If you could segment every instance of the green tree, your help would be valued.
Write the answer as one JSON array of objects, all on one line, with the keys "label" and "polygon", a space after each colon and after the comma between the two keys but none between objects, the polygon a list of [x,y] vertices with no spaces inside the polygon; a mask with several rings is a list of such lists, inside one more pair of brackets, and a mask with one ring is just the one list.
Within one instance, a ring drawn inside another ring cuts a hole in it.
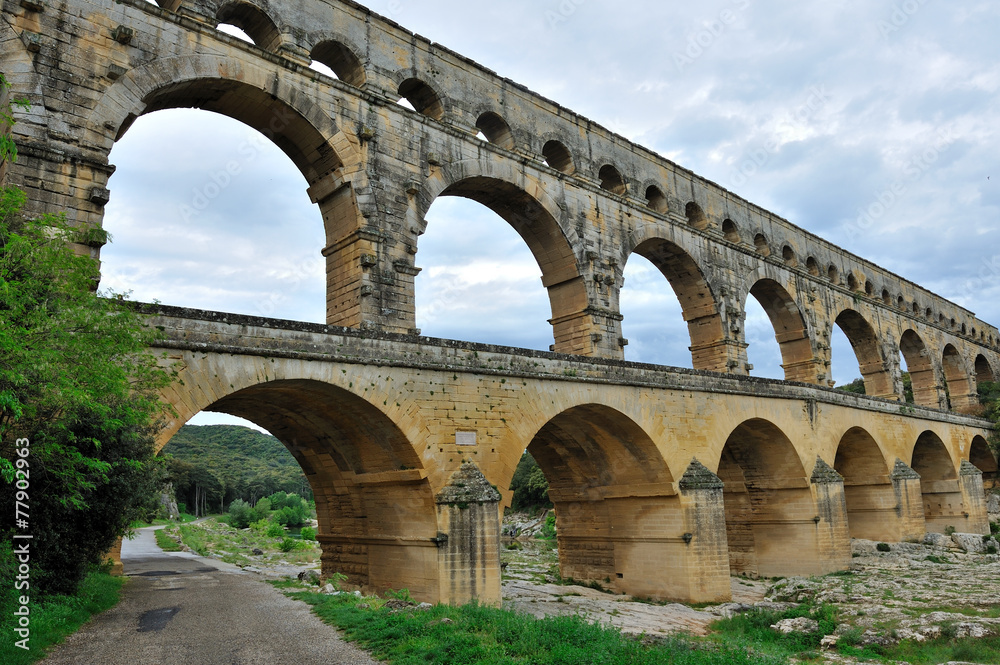
[{"label": "green tree", "polygon": [[552,505],[548,498],[548,492],[549,486],[543,472],[531,455],[525,450],[516,469],[509,489],[513,491],[511,508],[515,510],[525,510],[535,507],[548,507]]},{"label": "green tree", "polygon": [[[153,438],[164,410],[156,392],[172,379],[147,350],[157,336],[120,294],[94,292],[99,276],[97,261],[75,253],[70,243],[84,238],[61,217],[48,215],[33,219],[20,213],[26,198],[23,192],[10,188],[0,191],[0,470],[6,481],[0,489],[0,505],[14,506],[16,488],[12,483],[17,439],[30,441],[28,491],[29,515],[27,532],[32,533],[32,591],[72,593],[88,567],[102,556],[140,514],[162,481],[154,460]],[[12,534],[5,524],[4,538]]]}]

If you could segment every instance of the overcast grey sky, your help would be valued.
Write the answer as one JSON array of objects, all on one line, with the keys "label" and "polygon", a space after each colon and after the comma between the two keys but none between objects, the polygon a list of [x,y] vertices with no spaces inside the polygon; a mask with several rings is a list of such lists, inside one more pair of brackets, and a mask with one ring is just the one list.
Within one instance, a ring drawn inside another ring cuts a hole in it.
[{"label": "overcast grey sky", "polygon": [[[1000,2],[833,0],[821,3],[768,0],[730,0],[605,3],[594,0],[508,0],[480,5],[458,0],[370,0],[362,4],[646,146],[804,228],[968,308],[990,323],[1000,323],[1000,31]],[[132,290],[135,299],[309,321],[324,320],[321,219],[305,194],[306,182],[282,153],[236,121],[199,111],[161,111],[139,119],[111,154],[117,168],[105,222],[115,241],[103,251],[105,286]],[[551,342],[547,299],[531,254],[507,224],[477,203],[444,198],[433,205],[417,257],[418,326],[428,335],[546,349]],[[690,367],[689,340],[672,290],[653,267],[637,256],[628,263],[622,305],[628,359]],[[781,378],[778,350],[768,319],[752,299],[748,306],[748,351],[757,375]],[[240,160],[244,173],[203,211],[191,207],[196,193],[233,158]],[[842,336],[834,345],[833,378],[846,383],[860,374],[852,352]]]}]

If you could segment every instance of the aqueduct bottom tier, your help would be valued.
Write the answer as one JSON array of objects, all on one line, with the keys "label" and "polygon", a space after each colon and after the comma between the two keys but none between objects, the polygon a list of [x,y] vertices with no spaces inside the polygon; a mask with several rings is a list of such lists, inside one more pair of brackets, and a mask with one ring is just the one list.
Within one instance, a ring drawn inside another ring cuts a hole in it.
[{"label": "aqueduct bottom tier", "polygon": [[450,603],[500,601],[499,520],[517,462],[526,448],[544,470],[556,510],[561,575],[636,596],[698,603],[729,599],[731,574],[778,576],[818,574],[848,568],[851,536],[896,542],[951,527],[960,532],[989,533],[983,484],[994,482],[998,465],[986,443],[990,423],[966,416],[802,384],[394,334],[374,334],[336,327],[148,305],[142,311],[164,334],[155,351],[178,370],[178,379],[162,393],[178,414],[159,435],[161,448],[184,423],[203,409],[247,418],[276,435],[298,459],[316,496],[323,574],[344,573],[351,584],[375,590],[407,588],[419,600]]}]

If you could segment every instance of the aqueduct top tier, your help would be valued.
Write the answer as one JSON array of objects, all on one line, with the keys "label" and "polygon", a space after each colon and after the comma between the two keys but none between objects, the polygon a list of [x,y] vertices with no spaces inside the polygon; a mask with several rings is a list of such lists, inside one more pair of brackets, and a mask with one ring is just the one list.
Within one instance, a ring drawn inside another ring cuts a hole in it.
[{"label": "aqueduct top tier", "polygon": [[[756,296],[770,316],[781,348],[786,379],[818,384],[829,383],[830,331],[839,325],[851,340],[870,395],[902,399],[900,352],[912,376],[915,402],[932,407],[974,408],[977,381],[993,380],[1000,367],[1000,333],[969,311],[805,231],[648,150],[356,4],[329,0],[165,0],[158,6],[139,0],[69,0],[58,5],[40,0],[4,0],[0,32],[0,68],[31,105],[13,128],[22,156],[10,169],[10,181],[24,188],[35,211],[66,211],[73,223],[98,230],[108,200],[109,151],[138,115],[166,108],[193,107],[224,113],[263,132],[288,154],[309,182],[308,194],[324,214],[328,273],[327,318],[330,324],[391,332],[414,332],[414,262],[429,206],[440,195],[464,196],[485,204],[508,221],[534,253],[551,300],[554,351],[621,358],[623,345],[618,302],[624,266],[633,252],[652,260],[676,291],[689,327],[694,368],[744,375],[749,371],[743,327],[746,298]],[[251,45],[216,30],[219,23],[235,24],[255,40]],[[308,68],[313,59],[336,72],[336,80]],[[98,254],[103,234],[94,232],[92,252]],[[415,111],[395,103],[405,97]]]}]

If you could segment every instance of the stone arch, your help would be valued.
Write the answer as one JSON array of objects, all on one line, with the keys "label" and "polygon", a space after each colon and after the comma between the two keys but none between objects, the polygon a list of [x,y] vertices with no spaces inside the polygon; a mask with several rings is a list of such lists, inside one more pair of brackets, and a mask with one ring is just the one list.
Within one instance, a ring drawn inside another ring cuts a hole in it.
[{"label": "stone arch", "polygon": [[668,211],[668,203],[667,198],[660,187],[655,184],[649,184],[645,189],[645,196],[647,207],[656,212],[665,213]]},{"label": "stone arch", "polygon": [[690,226],[700,230],[705,230],[709,228],[710,224],[710,220],[699,205],[695,202],[691,201],[686,204],[685,209],[685,216]]},{"label": "stone arch", "polygon": [[741,238],[737,224],[731,219],[728,218],[723,221],[722,228],[722,232],[726,240],[738,244],[741,242]]},{"label": "stone arch", "polygon": [[420,73],[416,70],[411,68],[396,72],[392,77],[398,86],[396,91],[400,98],[405,98],[417,113],[438,121],[442,121],[449,110],[449,100],[439,90],[422,79]]},{"label": "stone arch", "polygon": [[940,408],[940,396],[934,370],[934,363],[928,350],[921,337],[912,329],[905,330],[900,339],[899,346],[906,363],[907,370],[910,374],[914,403],[918,405],[933,408]]},{"label": "stone arch", "polygon": [[542,156],[547,165],[565,174],[570,175],[574,173],[576,169],[571,152],[563,141],[556,139],[548,139],[542,147]]},{"label": "stone arch", "polygon": [[757,253],[764,257],[770,256],[771,250],[766,237],[763,233],[757,233],[754,238],[754,245]]},{"label": "stone arch", "polygon": [[356,54],[361,50],[350,47],[343,38],[329,38],[319,40],[312,49],[310,54],[312,59],[325,65],[331,69],[343,83],[361,88],[366,82],[367,76],[364,65]]},{"label": "stone arch", "polygon": [[623,266],[631,254],[635,253],[649,260],[665,277],[678,298],[691,340],[692,363],[694,368],[727,373],[726,336],[719,303],[703,270],[685,249],[671,241],[658,237],[655,229],[650,228],[648,237],[632,237],[633,246],[622,248],[628,250],[624,257]]},{"label": "stone arch", "polygon": [[598,176],[601,188],[614,194],[624,196],[627,191],[627,186],[624,177],[618,168],[608,162],[602,166],[599,171]]},{"label": "stone arch", "polygon": [[673,477],[663,457],[650,437],[636,422],[616,409],[601,404],[589,403],[569,408],[551,418],[536,432],[527,448],[549,481],[549,497],[555,507],[561,576],[585,582],[598,582],[617,591],[659,597],[670,597],[670,584],[679,584],[667,576],[662,580],[648,568],[648,562],[663,557],[664,546],[655,542],[671,536],[679,540],[670,525],[680,519],[680,504],[672,485]]},{"label": "stone arch", "polygon": [[973,439],[970,445],[969,461],[982,472],[984,485],[985,490],[991,490],[998,486],[1000,479],[998,461],[996,456],[983,436],[977,435]]},{"label": "stone arch", "polygon": [[920,433],[912,451],[910,466],[920,477],[921,489],[926,527],[928,531],[942,533],[950,526],[959,531],[964,531],[964,504],[955,462],[939,436],[930,430]]},{"label": "stone arch", "polygon": [[276,23],[265,11],[251,3],[240,0],[234,0],[220,3],[215,15],[217,21],[235,26],[247,34],[258,48],[275,53],[281,44],[281,32]]},{"label": "stone arch", "polygon": [[542,284],[548,291],[552,312],[552,323],[556,351],[568,353],[589,353],[592,345],[588,330],[580,332],[580,319],[587,317],[588,293],[567,234],[560,225],[562,214],[557,203],[541,188],[533,188],[535,195],[529,194],[523,174],[510,167],[489,161],[469,160],[450,164],[440,169],[424,183],[418,204],[414,225],[421,229],[427,228],[425,217],[432,203],[440,196],[459,196],[481,203],[508,222],[521,237],[532,253],[542,273]]},{"label": "stone arch", "polygon": [[841,437],[835,456],[834,469],[844,477],[844,489],[847,508],[850,537],[879,540],[886,539],[887,528],[895,524],[897,501],[889,475],[890,470],[883,451],[871,434],[861,427],[851,427]]},{"label": "stone arch", "polygon": [[[846,563],[843,543],[834,544],[822,537],[820,509],[810,487],[810,481],[794,445],[782,431],[770,421],[756,418],[744,422],[732,430],[721,452],[717,474],[724,483],[724,505],[730,569],[733,574],[760,577],[814,574],[840,568]],[[841,516],[840,528],[846,532],[846,520]],[[794,559],[787,556],[790,551],[798,552]]]},{"label": "stone arch", "polygon": [[812,256],[808,256],[806,262],[806,268],[808,272],[811,276],[818,277],[820,276],[820,268],[819,264],[816,259]]},{"label": "stone arch", "polygon": [[973,375],[968,370],[966,363],[955,346],[949,343],[945,345],[942,354],[942,369],[949,401],[949,408],[959,412],[968,412],[978,406],[978,396]]},{"label": "stone arch", "polygon": [[747,297],[753,296],[764,310],[772,324],[782,357],[782,364],[786,380],[813,383],[817,382],[815,359],[805,320],[795,300],[782,285],[770,278],[761,278],[751,288]]},{"label": "stone arch", "polygon": [[854,350],[865,385],[866,395],[895,399],[900,399],[893,387],[891,377],[886,365],[879,340],[873,328],[864,317],[855,310],[845,309],[836,317],[835,322],[845,334]]},{"label": "stone arch", "polygon": [[798,261],[795,250],[793,248],[790,244],[784,244],[782,250],[782,259],[786,266],[793,268],[798,266]]},{"label": "stone arch", "polygon": [[309,94],[256,66],[220,56],[180,56],[160,59],[130,71],[110,87],[91,115],[88,126],[98,139],[94,142],[107,152],[139,115],[167,108],[189,107],[213,111],[234,118],[263,133],[288,155],[311,185],[345,165],[352,167],[360,163],[356,141],[344,135],[331,118],[311,99]]},{"label": "stone arch", "polygon": [[[442,598],[436,548],[431,546],[439,531],[434,495],[420,456],[402,431],[381,409],[348,389],[315,379],[258,381],[259,372],[230,372],[226,379],[241,383],[227,387],[223,381],[202,376],[186,376],[187,382],[169,387],[164,395],[183,412],[183,421],[203,409],[242,417],[268,430],[290,450],[307,476],[315,495],[324,575],[336,572],[348,575],[347,583],[370,589],[409,588],[414,597],[436,600]],[[179,422],[158,437],[162,446],[179,426]]]},{"label": "stone arch", "polygon": [[492,111],[486,111],[479,116],[476,123],[476,126],[486,138],[488,142],[508,150],[513,150],[515,146],[515,140],[511,129],[507,122],[498,114]]},{"label": "stone arch", "polygon": [[982,354],[977,354],[974,364],[977,384],[989,382],[996,382],[996,374],[986,356]]}]

